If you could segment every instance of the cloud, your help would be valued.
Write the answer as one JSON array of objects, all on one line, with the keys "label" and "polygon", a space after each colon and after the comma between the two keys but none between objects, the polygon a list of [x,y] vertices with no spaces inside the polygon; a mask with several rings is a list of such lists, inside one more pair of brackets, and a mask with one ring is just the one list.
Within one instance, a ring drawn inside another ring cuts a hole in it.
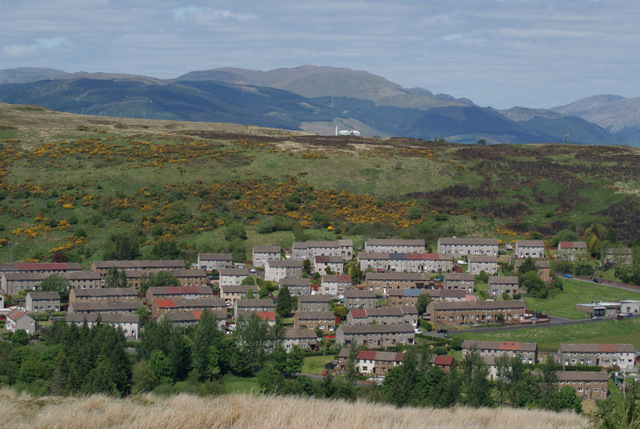
[{"label": "cloud", "polygon": [[34,44],[26,45],[16,44],[8,45],[4,46],[2,50],[3,54],[14,57],[22,57],[34,55],[38,50],[38,46]]},{"label": "cloud", "polygon": [[41,45],[39,46],[41,46],[47,49],[49,49],[62,45],[67,39],[63,37],[55,37],[53,38],[40,38],[35,40]]}]

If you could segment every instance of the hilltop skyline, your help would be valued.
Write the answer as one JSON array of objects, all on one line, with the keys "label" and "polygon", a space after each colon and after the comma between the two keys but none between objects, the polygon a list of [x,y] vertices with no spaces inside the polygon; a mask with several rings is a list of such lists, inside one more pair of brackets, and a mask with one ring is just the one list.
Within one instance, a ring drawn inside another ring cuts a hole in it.
[{"label": "hilltop skyline", "polygon": [[22,2],[3,0],[4,21],[0,36],[1,68],[26,67],[49,67],[71,72],[81,71],[130,73],[162,78],[173,78],[190,71],[234,67],[265,71],[308,64],[365,70],[408,88],[421,87],[434,92],[469,98],[480,106],[548,108],[565,104],[596,94],[615,94],[630,98],[640,96],[637,22],[640,18],[640,8],[631,0],[573,0],[560,2],[548,0],[493,0],[482,2],[451,0],[432,2],[403,1],[390,3],[381,1],[337,2],[257,2],[253,0],[240,3],[195,0],[188,3],[170,0],[160,2],[104,0],[89,3],[67,0]]}]

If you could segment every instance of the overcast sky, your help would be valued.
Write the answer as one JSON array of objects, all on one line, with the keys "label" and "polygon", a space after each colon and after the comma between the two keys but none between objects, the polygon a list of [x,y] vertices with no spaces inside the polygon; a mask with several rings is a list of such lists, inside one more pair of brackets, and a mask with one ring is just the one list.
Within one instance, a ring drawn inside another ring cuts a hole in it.
[{"label": "overcast sky", "polygon": [[615,94],[631,98],[640,96],[640,0],[316,0],[237,0],[233,1],[121,0],[0,0],[0,69],[19,67],[49,67],[66,71],[111,72],[138,74],[161,78],[173,78],[190,71],[226,67],[235,67],[266,71],[308,64],[365,70],[405,87],[421,87],[435,92],[470,98],[478,105],[505,108],[516,106],[546,108],[566,104],[595,94]]}]

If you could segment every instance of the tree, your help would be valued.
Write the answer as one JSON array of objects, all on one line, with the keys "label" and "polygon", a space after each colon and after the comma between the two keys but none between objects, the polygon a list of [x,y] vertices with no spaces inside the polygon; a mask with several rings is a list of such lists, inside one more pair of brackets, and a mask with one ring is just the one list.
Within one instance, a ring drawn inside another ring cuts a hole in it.
[{"label": "tree", "polygon": [[309,277],[311,274],[311,261],[307,258],[302,261],[302,271],[303,277]]},{"label": "tree", "polygon": [[140,256],[140,238],[132,232],[127,233],[112,234],[105,243],[103,255],[104,260],[133,260]]},{"label": "tree", "polygon": [[246,351],[249,362],[251,366],[254,370],[263,368],[268,357],[278,346],[282,341],[284,332],[281,326],[277,321],[275,327],[269,327],[268,321],[260,319],[254,311],[246,319],[241,316],[239,317],[233,334],[237,344]]},{"label": "tree", "polygon": [[345,361],[345,374],[348,381],[353,382],[355,381],[357,374],[356,361],[359,350],[357,344],[354,340],[350,345],[347,357]]},{"label": "tree", "polygon": [[202,313],[200,319],[193,332],[192,360],[193,366],[199,373],[202,378],[206,377],[210,363],[210,348],[216,345],[223,336],[223,334],[218,327],[217,317],[209,310],[205,309]]},{"label": "tree", "polygon": [[545,298],[548,296],[548,292],[547,288],[545,284],[539,276],[537,272],[533,271],[528,271],[527,273],[518,276],[519,278],[520,286],[526,289],[528,293],[532,295],[537,298]]},{"label": "tree", "polygon": [[482,138],[482,139],[477,140],[477,144],[480,145],[486,146],[486,139]]},{"label": "tree", "polygon": [[287,355],[286,364],[286,373],[291,374],[296,374],[301,372],[304,361],[304,356],[302,348],[296,345],[295,344]]},{"label": "tree", "polygon": [[518,270],[518,276],[523,275],[529,272],[534,271],[532,272],[537,272],[537,268],[535,264],[535,262],[531,257],[527,257],[520,266]]},{"label": "tree", "polygon": [[148,289],[148,288],[153,287],[180,286],[180,281],[172,274],[168,271],[161,271],[144,275],[140,287],[140,293],[143,297]]},{"label": "tree", "polygon": [[570,386],[564,386],[561,390],[559,394],[559,410],[569,410],[574,412],[578,414],[582,414],[582,403],[581,399],[577,396],[574,388]]},{"label": "tree", "polygon": [[12,344],[20,346],[26,346],[29,342],[30,338],[28,333],[23,329],[18,329],[13,332],[11,339]]},{"label": "tree", "polygon": [[247,299],[254,299],[254,293],[252,288],[248,288],[247,292],[245,294],[244,298]]},{"label": "tree", "polygon": [[427,307],[431,301],[431,296],[427,293],[422,293],[418,298],[416,303],[416,307],[419,316],[423,315],[426,311]]},{"label": "tree", "polygon": [[140,324],[143,328],[151,318],[152,314],[150,310],[145,306],[141,306],[141,307],[137,309],[134,313],[138,315],[140,319]]},{"label": "tree", "polygon": [[489,371],[487,366],[478,350],[474,347],[466,353],[462,361],[463,375],[466,387],[465,392],[465,403],[473,407],[483,407],[490,406],[492,402],[490,394],[490,383],[488,379]]},{"label": "tree", "polygon": [[254,277],[252,276],[247,276],[242,280],[241,285],[256,285],[256,282]]},{"label": "tree", "polygon": [[122,269],[118,270],[115,266],[108,269],[104,279],[105,283],[105,287],[110,288],[124,288],[128,287],[126,272]]},{"label": "tree", "polygon": [[285,318],[291,313],[292,309],[292,301],[290,293],[288,287],[284,285],[279,291],[277,297],[277,301],[276,312],[280,317]]},{"label": "tree", "polygon": [[58,292],[60,297],[61,301],[67,301],[69,296],[70,288],[70,283],[68,279],[56,274],[51,274],[42,281],[40,285],[40,290],[47,292]]},{"label": "tree", "polygon": [[338,305],[334,306],[333,312],[336,317],[340,317],[343,321],[346,318],[347,314],[347,308],[342,305]]}]

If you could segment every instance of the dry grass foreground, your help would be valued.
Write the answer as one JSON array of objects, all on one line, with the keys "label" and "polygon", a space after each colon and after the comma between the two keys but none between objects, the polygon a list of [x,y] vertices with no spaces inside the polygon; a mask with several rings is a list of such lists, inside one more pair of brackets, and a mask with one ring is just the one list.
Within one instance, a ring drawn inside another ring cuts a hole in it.
[{"label": "dry grass foreground", "polygon": [[387,405],[289,397],[274,397],[243,395],[232,395],[204,398],[184,394],[166,398],[149,395],[118,399],[102,396],[72,398],[46,397],[41,398],[15,394],[12,390],[4,389],[0,391],[0,420],[3,426],[15,429],[28,428],[54,428],[58,429],[85,428],[134,428],[138,429],[155,428],[189,429],[194,428],[339,428],[362,429],[381,428],[390,429],[437,428],[441,429],[510,428],[526,429],[577,428],[590,428],[589,420],[585,417],[570,413],[558,413],[505,408],[497,409],[471,409],[462,407],[440,410],[411,408],[399,409]]}]

